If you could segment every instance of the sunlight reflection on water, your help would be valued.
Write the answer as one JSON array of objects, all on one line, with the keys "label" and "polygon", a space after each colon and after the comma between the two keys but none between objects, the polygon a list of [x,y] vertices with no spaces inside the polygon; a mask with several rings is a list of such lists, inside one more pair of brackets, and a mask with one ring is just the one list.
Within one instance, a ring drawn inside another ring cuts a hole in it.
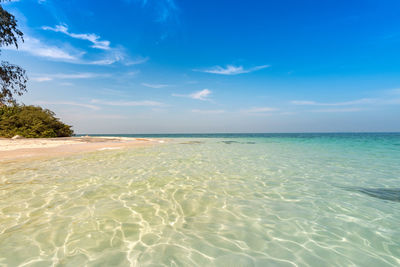
[{"label": "sunlight reflection on water", "polygon": [[238,138],[200,138],[174,139],[169,143],[151,147],[104,151],[48,160],[34,160],[0,164],[0,264],[11,266],[26,264],[34,266],[62,265],[115,266],[162,264],[168,265],[231,266],[301,265],[324,266],[328,265],[395,266],[400,264],[400,203],[372,197],[355,191],[344,190],[343,187],[386,188],[399,188],[400,159],[399,136],[387,138],[339,138],[322,136],[310,138],[273,137],[269,138],[244,137]]}]

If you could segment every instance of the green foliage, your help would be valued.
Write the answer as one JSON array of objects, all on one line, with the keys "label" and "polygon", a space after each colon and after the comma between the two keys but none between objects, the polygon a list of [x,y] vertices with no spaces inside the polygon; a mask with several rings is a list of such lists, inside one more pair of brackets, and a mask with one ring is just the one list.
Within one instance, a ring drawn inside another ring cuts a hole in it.
[{"label": "green foliage", "polygon": [[61,137],[68,137],[72,135],[73,131],[70,126],[63,123],[57,118],[55,117],[55,113],[47,109],[35,106],[16,105],[12,106],[4,106],[6,105],[0,107],[0,136],[9,138],[18,135],[28,138]]},{"label": "green foliage", "polygon": [[[27,77],[25,70],[18,66],[5,61],[0,61],[0,137],[11,137],[18,135],[29,138],[50,137],[67,137],[73,134],[71,127],[61,122],[52,111],[34,106],[16,105],[15,96],[21,96],[26,90]],[[7,46],[14,46],[18,49],[18,40],[24,41],[23,34],[18,28],[17,21],[14,16],[7,11],[0,5],[0,47]],[[10,0],[0,0],[0,3],[8,1]]]},{"label": "green foliage", "polygon": [[[0,46],[4,46],[15,45],[18,49],[18,38],[21,38],[23,41],[23,34],[17,27],[17,22],[14,15],[11,14],[5,10],[4,10],[2,6],[0,6]],[[5,1],[0,1],[0,3],[3,2]]]},{"label": "green foliage", "polygon": [[1,61],[0,66],[0,105],[11,104],[15,104],[16,102],[14,96],[16,95],[20,96],[26,91],[26,87],[27,77],[25,73],[25,70],[20,67],[16,65],[11,64],[6,61]]},{"label": "green foliage", "polygon": [[[21,96],[26,90],[27,77],[24,69],[16,65],[10,63],[6,61],[0,61],[0,105],[15,104],[15,95]],[[14,46],[18,49],[18,40],[23,41],[23,34],[18,28],[17,21],[14,16],[7,11],[0,5],[0,47],[7,46]],[[0,3],[6,1],[4,0],[0,0]]]}]

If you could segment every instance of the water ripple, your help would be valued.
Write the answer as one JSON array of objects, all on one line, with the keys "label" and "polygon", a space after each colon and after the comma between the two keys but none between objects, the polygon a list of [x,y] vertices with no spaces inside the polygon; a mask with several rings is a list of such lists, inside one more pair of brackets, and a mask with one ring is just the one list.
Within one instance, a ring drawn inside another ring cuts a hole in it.
[{"label": "water ripple", "polygon": [[[176,266],[324,266],[328,265],[349,266],[400,266],[400,232],[396,226],[400,224],[400,208],[397,202],[381,201],[375,198],[387,199],[398,192],[388,188],[396,188],[397,182],[396,176],[400,171],[400,151],[393,148],[392,143],[384,139],[358,140],[350,147],[348,139],[313,140],[276,138],[239,138],[234,143],[223,139],[175,140],[164,146],[113,151],[102,151],[58,159],[15,162],[0,165],[0,265],[9,266],[84,266],[120,266],[153,265]],[[344,187],[358,190],[343,190]]]}]

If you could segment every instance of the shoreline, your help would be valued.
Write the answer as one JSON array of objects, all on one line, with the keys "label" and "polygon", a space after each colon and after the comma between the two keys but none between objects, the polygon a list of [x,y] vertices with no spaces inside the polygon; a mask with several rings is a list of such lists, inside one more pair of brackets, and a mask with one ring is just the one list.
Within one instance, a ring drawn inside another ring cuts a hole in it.
[{"label": "shoreline", "polygon": [[50,138],[30,138],[14,139],[0,138],[0,162],[11,160],[23,159],[41,157],[52,157],[63,156],[73,154],[90,152],[121,149],[131,147],[140,147],[164,143],[166,141],[159,139],[121,137],[72,137]]}]

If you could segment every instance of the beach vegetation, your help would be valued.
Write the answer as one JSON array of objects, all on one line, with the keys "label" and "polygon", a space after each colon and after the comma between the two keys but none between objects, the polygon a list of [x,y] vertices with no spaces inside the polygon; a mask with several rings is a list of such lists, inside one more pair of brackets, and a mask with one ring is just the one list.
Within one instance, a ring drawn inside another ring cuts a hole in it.
[{"label": "beach vegetation", "polygon": [[4,105],[0,107],[0,136],[10,138],[17,135],[27,138],[40,138],[63,137],[68,137],[73,135],[73,131],[70,126],[65,124],[55,117],[55,113],[49,110],[37,106],[17,105],[8,106]]},{"label": "beach vegetation", "polygon": [[[27,77],[26,73],[24,69],[16,65],[10,63],[6,61],[0,61],[0,105],[9,105],[15,104],[15,95],[21,96],[26,90]],[[18,29],[17,21],[14,16],[7,11],[0,5],[0,47],[7,46],[14,46],[18,48],[18,40],[24,41],[23,37],[23,33]],[[7,1],[5,0],[0,0],[0,3]]]},{"label": "beach vegetation", "polygon": [[[72,135],[73,131],[70,126],[65,124],[55,117],[55,113],[49,110],[36,106],[32,106],[22,105],[17,103],[15,97],[20,96],[26,92],[27,75],[25,70],[19,66],[5,61],[0,61],[0,137],[9,137],[20,136],[28,138],[34,138],[67,137]],[[18,49],[19,41],[24,41],[23,34],[18,27],[16,18],[0,5],[0,47],[8,46],[12,46]],[[8,1],[10,0],[0,0],[0,4]]]}]

